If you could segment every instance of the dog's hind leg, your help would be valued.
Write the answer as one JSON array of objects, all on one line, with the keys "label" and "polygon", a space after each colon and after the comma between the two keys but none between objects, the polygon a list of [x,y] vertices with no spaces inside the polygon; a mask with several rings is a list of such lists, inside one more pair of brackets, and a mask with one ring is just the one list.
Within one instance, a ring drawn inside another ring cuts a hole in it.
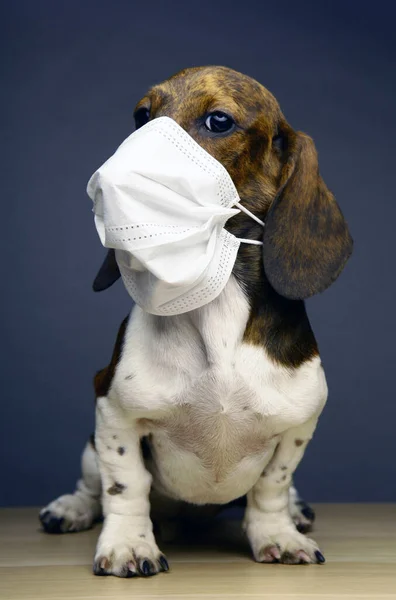
[{"label": "dog's hind leg", "polygon": [[102,513],[101,506],[101,479],[93,439],[91,439],[84,448],[81,461],[82,478],[78,480],[75,493],[61,496],[40,511],[39,518],[45,531],[49,533],[62,533],[82,531],[91,527],[94,522],[100,518]]},{"label": "dog's hind leg", "polygon": [[289,511],[298,531],[302,533],[306,533],[312,531],[312,526],[315,519],[315,512],[309,504],[301,498],[295,487],[292,484],[289,490]]}]

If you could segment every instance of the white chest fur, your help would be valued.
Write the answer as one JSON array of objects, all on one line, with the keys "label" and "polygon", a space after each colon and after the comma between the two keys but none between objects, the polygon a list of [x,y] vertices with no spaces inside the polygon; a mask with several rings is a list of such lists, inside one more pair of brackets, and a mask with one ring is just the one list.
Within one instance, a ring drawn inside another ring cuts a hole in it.
[{"label": "white chest fur", "polygon": [[209,304],[195,311],[173,317],[155,317],[135,306],[127,328],[122,355],[109,394],[135,419],[141,424],[145,434],[150,432],[154,461],[153,467],[154,484],[170,495],[192,502],[226,502],[245,493],[250,489],[271,457],[280,435],[286,430],[305,422],[322,408],[327,396],[326,382],[319,358],[314,359],[296,369],[288,369],[273,362],[262,347],[247,344],[242,341],[249,313],[248,299],[232,277],[221,295]]}]

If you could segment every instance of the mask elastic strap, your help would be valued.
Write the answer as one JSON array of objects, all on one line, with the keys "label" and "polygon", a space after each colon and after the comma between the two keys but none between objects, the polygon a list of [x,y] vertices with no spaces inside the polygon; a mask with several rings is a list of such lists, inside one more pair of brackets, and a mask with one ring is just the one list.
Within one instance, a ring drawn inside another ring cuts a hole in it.
[{"label": "mask elastic strap", "polygon": [[[263,227],[265,226],[265,223],[256,216],[246,208],[239,203],[236,203],[235,206],[237,206],[239,209],[250,217]],[[263,242],[254,240],[240,238],[236,238],[242,243],[245,243],[253,245],[263,245]]]},{"label": "mask elastic strap", "polygon": [[241,238],[237,238],[239,242],[248,244],[257,245],[263,245],[263,242],[254,240],[245,239]]},{"label": "mask elastic strap", "polygon": [[258,223],[262,226],[264,227],[265,225],[265,223],[256,216],[246,208],[241,205],[240,203],[236,203],[235,206],[236,206],[242,211]]}]

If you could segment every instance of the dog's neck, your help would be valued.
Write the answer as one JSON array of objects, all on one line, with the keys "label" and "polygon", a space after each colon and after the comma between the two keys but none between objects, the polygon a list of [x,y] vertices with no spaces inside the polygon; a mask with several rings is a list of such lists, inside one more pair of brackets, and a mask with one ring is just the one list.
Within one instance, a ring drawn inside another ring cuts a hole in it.
[{"label": "dog's neck", "polygon": [[172,332],[173,343],[178,339],[185,344],[187,337],[192,346],[198,343],[206,358],[208,366],[216,366],[223,370],[228,368],[232,365],[237,347],[241,344],[249,317],[250,309],[248,300],[241,287],[232,275],[229,281],[219,296],[209,303],[191,311],[182,314],[170,316],[158,316],[144,312],[144,322],[152,330],[154,334],[163,337]]},{"label": "dog's neck", "polygon": [[276,293],[267,280],[262,267],[261,248],[251,247],[242,249],[235,265],[234,272],[221,294],[214,300],[206,305],[187,313],[173,316],[163,316],[147,315],[151,326],[161,333],[172,329],[182,335],[191,335],[191,326],[197,331],[206,354],[209,365],[218,365],[224,368],[232,367],[235,351],[242,342],[263,347],[268,355],[273,361],[290,368],[295,368],[318,355],[318,348],[306,312],[304,302],[287,300]]}]

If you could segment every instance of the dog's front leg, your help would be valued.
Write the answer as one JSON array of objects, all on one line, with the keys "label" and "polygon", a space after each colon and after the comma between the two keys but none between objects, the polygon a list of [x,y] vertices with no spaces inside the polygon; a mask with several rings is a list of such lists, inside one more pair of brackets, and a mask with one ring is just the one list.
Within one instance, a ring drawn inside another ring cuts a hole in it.
[{"label": "dog's front leg", "polygon": [[289,510],[289,489],[293,474],[304,453],[307,444],[312,436],[316,426],[317,417],[301,426],[289,430],[284,433],[271,460],[257,483],[248,494],[244,523],[244,529],[247,535],[256,561],[261,562],[281,562],[287,564],[322,563],[325,559],[314,541],[297,531]]},{"label": "dog's front leg", "polygon": [[150,514],[149,494],[151,483],[151,475],[146,469],[141,454],[139,437],[136,420],[132,419],[112,400],[102,397],[97,399],[95,442],[98,453],[103,493],[103,511],[105,518],[103,528],[97,546],[94,562],[94,573],[98,575],[115,575],[120,577],[147,576],[168,570],[168,563],[157,546],[154,536]]}]

